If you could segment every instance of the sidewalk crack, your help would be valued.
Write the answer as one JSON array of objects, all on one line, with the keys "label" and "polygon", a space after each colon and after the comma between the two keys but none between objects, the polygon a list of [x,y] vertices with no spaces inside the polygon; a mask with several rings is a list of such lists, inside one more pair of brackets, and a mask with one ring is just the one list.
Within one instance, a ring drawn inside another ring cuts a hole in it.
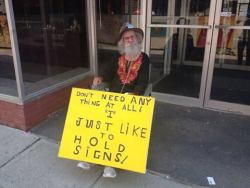
[{"label": "sidewalk crack", "polygon": [[102,173],[100,173],[100,174],[90,187],[91,188],[95,187],[94,186],[99,180],[102,176]]},{"label": "sidewalk crack", "polygon": [[41,138],[37,138],[35,141],[28,145],[23,149],[17,153],[3,164],[0,166],[0,169],[7,165],[9,163],[13,160],[19,155],[24,152],[32,146],[36,144],[37,142],[41,140]]}]

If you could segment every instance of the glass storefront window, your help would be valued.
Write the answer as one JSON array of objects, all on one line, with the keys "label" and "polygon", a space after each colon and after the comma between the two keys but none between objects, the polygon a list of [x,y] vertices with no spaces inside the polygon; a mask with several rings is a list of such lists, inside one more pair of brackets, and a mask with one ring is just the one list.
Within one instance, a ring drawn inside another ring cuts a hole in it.
[{"label": "glass storefront window", "polygon": [[182,25],[207,25],[208,23],[208,19],[210,8],[210,1],[212,0],[153,0],[152,3],[152,24],[161,24]]},{"label": "glass storefront window", "polygon": [[110,0],[96,0],[97,16],[96,24],[98,49],[98,64],[99,70],[103,68],[107,62],[112,61],[112,58],[118,53],[116,45],[119,34],[120,29],[123,24],[124,23],[128,22],[132,24],[137,27],[140,27],[140,23],[141,9],[140,0],[128,0],[124,1]]},{"label": "glass storefront window", "polygon": [[61,82],[70,79],[75,76],[89,71],[89,54],[88,50],[86,14],[85,1],[75,0],[68,1],[66,0],[41,0],[37,1],[27,0],[13,0],[13,7],[19,48],[24,85],[24,90],[26,95],[32,93]]},{"label": "glass storefront window", "polygon": [[12,54],[10,38],[8,25],[6,13],[5,5],[3,0],[0,0],[0,94],[10,95],[13,96],[17,96],[17,92],[16,79],[15,75],[13,59]]}]

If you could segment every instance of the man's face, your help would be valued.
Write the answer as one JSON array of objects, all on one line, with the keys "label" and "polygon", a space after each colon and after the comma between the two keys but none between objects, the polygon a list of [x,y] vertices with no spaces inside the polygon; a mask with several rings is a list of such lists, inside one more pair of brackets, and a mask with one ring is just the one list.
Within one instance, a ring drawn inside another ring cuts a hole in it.
[{"label": "man's face", "polygon": [[130,46],[136,43],[137,42],[136,37],[136,35],[134,31],[128,31],[123,34],[123,38],[125,46]]}]

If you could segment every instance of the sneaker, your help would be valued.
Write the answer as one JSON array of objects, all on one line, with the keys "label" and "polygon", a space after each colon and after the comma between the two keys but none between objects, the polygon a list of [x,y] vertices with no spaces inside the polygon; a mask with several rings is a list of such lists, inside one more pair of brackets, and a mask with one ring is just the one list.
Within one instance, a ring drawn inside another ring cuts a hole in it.
[{"label": "sneaker", "polygon": [[77,167],[81,168],[85,170],[89,170],[90,168],[90,164],[86,162],[79,162],[77,165]]},{"label": "sneaker", "polygon": [[115,178],[116,176],[116,172],[114,168],[110,167],[105,167],[104,170],[103,177],[111,178]]}]

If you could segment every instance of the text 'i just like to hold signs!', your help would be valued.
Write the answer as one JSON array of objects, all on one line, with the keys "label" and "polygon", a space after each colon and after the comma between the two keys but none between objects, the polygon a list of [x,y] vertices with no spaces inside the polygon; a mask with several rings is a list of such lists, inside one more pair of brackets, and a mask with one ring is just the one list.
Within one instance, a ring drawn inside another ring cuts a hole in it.
[{"label": "text 'i just like to hold signs!'", "polygon": [[145,173],[146,167],[151,128],[155,99],[151,97],[138,96],[132,95],[127,95],[109,92],[98,91],[83,89],[73,88],[72,91],[62,138],[59,151],[59,157],[82,161],[129,170],[141,173]]}]

